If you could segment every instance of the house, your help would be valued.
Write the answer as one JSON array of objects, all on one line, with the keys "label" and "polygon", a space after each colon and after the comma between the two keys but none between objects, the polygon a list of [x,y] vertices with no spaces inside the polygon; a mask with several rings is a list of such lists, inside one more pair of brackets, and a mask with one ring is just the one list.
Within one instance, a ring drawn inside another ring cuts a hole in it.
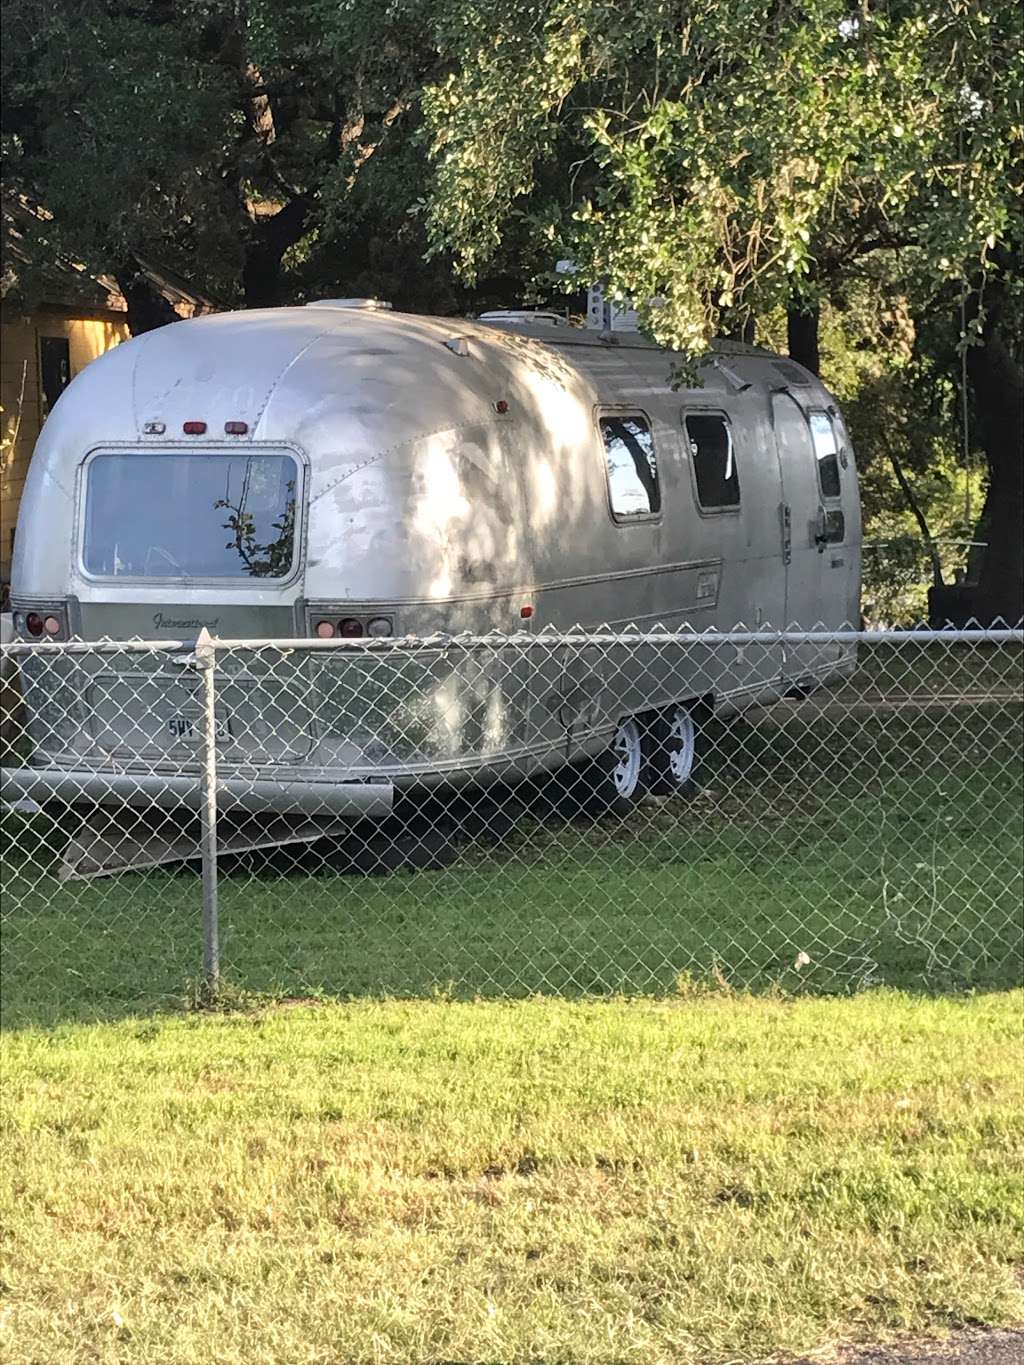
[{"label": "house", "polygon": [[[48,214],[20,197],[3,202],[3,271],[0,283],[0,491],[0,584],[9,584],[18,506],[31,454],[46,416],[72,377],[102,353],[129,337],[126,300],[113,279],[90,273],[68,258],[34,272],[32,297],[23,294],[18,277],[31,259],[33,238],[45,233]],[[213,310],[216,305],[165,273],[144,266],[148,278],[182,318]]]}]

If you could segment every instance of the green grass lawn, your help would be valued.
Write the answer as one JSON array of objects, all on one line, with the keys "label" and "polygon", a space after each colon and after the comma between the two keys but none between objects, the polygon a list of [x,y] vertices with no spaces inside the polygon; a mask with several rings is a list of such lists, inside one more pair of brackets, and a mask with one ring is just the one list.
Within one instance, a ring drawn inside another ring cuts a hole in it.
[{"label": "green grass lawn", "polygon": [[[1007,987],[1021,981],[1022,783],[1019,649],[884,646],[863,651],[859,672],[840,689],[712,727],[699,800],[641,807],[628,821],[588,824],[538,817],[523,802],[499,845],[467,838],[451,868],[374,877],[354,874],[343,850],[328,844],[224,863],[220,891],[222,962],[231,986],[276,994],[513,996],[672,993],[681,973],[702,980],[723,976],[738,989],[845,992],[877,984],[927,991]],[[59,860],[53,830],[4,827],[2,1010],[5,1024],[100,1018],[180,1004],[200,969],[200,888],[196,866],[61,884],[51,874]]]},{"label": "green grass lawn", "polygon": [[875,990],[844,1001],[706,997],[661,1001],[380,1002],[271,1008],[232,1015],[154,1016],[8,1033],[3,1040],[2,1357],[10,1365],[108,1363],[533,1361],[746,1362],[860,1341],[1024,1320],[1024,1106],[1020,1082],[1022,993],[930,1000]]},{"label": "green grass lawn", "polygon": [[[703,980],[723,975],[737,989],[844,992],[879,984],[926,991],[1008,987],[1020,982],[1022,936],[1020,710],[1002,705],[988,710],[884,713],[868,728],[861,717],[738,721],[718,744],[699,800],[642,807],[630,820],[582,824],[537,820],[524,810],[500,847],[466,845],[452,867],[379,877],[353,875],[330,846],[281,853],[269,860],[226,863],[220,889],[222,958],[227,982],[243,989],[287,995],[481,996],[672,994],[681,974]],[[106,1018],[180,1004],[200,965],[200,893],[196,868],[165,869],[90,882],[57,883],[37,857],[9,871],[4,891],[3,1016],[7,1025]]]},{"label": "green grass lawn", "polygon": [[[0,1356],[12,1365],[164,1365],[499,1361],[745,1364],[866,1341],[1024,1320],[1024,1099],[1021,1077],[1021,713],[1003,697],[981,706],[779,708],[718,731],[697,800],[644,805],[625,822],[542,818],[522,800],[500,843],[468,839],[447,869],[360,877],[332,845],[225,864],[220,893],[226,996],[247,1008],[213,1015],[183,1009],[200,964],[200,884],[194,867],[60,884],[41,828],[17,826],[3,891]],[[931,659],[919,661],[913,686],[939,695],[954,684],[994,690],[1003,670],[946,677]]]}]

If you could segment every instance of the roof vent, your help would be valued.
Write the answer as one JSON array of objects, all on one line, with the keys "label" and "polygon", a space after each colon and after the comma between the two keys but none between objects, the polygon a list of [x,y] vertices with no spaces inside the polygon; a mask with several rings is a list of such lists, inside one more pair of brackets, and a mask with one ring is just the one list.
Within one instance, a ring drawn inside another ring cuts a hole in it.
[{"label": "roof vent", "polygon": [[776,371],[791,384],[801,386],[808,386],[811,382],[809,375],[795,363],[784,359],[777,359],[772,362]]},{"label": "roof vent", "polygon": [[372,298],[338,298],[336,299],[322,299],[309,302],[304,306],[312,308],[329,308],[349,310],[366,310],[370,311],[391,310],[393,304],[389,302]]},{"label": "roof vent", "polygon": [[548,326],[566,327],[571,325],[566,318],[554,312],[510,309],[497,309],[480,314],[477,320],[480,322],[510,325],[525,325],[538,324]]}]

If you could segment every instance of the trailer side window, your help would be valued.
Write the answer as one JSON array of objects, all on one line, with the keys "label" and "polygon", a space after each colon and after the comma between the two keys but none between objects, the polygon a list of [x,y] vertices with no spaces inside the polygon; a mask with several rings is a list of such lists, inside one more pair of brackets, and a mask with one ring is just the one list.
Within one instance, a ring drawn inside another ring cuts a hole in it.
[{"label": "trailer side window", "polygon": [[822,411],[810,411],[809,419],[816,459],[819,484],[823,498],[839,498],[841,493],[838,453],[838,445],[831,420],[827,413]]},{"label": "trailer side window", "polygon": [[738,507],[740,502],[740,489],[730,429],[724,415],[704,413],[686,415],[685,426],[696,482],[698,502],[704,511],[726,510]]},{"label": "trailer side window", "polygon": [[610,504],[613,516],[619,522],[658,514],[661,506],[661,494],[652,432],[647,418],[640,414],[604,414],[599,423],[605,449]]}]

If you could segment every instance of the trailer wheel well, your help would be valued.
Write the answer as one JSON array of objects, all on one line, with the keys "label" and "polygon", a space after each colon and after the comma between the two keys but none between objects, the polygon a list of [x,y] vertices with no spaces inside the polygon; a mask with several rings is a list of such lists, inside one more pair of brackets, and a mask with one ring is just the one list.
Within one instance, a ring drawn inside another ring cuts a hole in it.
[{"label": "trailer wheel well", "polygon": [[634,718],[648,729],[667,711],[676,706],[686,706],[706,717],[714,716],[716,699],[713,691],[691,697],[677,699],[664,706],[648,709],[638,715]]}]

